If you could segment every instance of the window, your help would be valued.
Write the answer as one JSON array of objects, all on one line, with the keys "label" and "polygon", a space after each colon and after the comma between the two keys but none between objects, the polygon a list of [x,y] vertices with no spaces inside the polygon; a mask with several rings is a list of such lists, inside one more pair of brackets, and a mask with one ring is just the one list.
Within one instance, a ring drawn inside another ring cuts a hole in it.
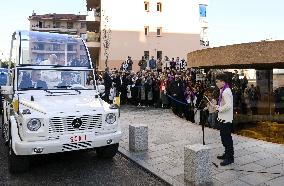
[{"label": "window", "polygon": [[201,17],[206,17],[206,5],[199,5],[200,18]]},{"label": "window", "polygon": [[87,37],[87,34],[85,33],[81,33],[80,36],[82,39],[86,41]]},{"label": "window", "polygon": [[157,59],[162,59],[162,51],[157,51]]},{"label": "window", "polygon": [[157,10],[158,12],[162,12],[162,3],[161,2],[157,2]]},{"label": "window", "polygon": [[80,45],[80,50],[83,51],[85,50],[85,46],[84,45]]},{"label": "window", "polygon": [[69,44],[67,46],[67,50],[70,51],[75,51],[73,49],[73,45]]},{"label": "window", "polygon": [[37,50],[44,50],[44,44],[42,43],[38,43],[38,45],[36,46],[38,46]]},{"label": "window", "polygon": [[54,24],[54,28],[60,28],[61,27],[61,23],[59,22],[55,22]]},{"label": "window", "polygon": [[81,29],[86,28],[86,24],[87,23],[83,22],[81,24]]},{"label": "window", "polygon": [[144,51],[144,56],[145,60],[149,60],[149,51]]},{"label": "window", "polygon": [[72,29],[73,27],[73,22],[67,22],[67,27],[68,29]]},{"label": "window", "polygon": [[144,32],[146,36],[149,34],[149,26],[145,26],[144,28]]},{"label": "window", "polygon": [[157,36],[160,37],[162,32],[162,28],[160,27],[158,27],[157,30]]},{"label": "window", "polygon": [[149,2],[145,1],[144,4],[144,10],[148,12],[149,12]]},{"label": "window", "polygon": [[38,22],[38,27],[41,28],[43,28],[43,22],[41,21]]}]

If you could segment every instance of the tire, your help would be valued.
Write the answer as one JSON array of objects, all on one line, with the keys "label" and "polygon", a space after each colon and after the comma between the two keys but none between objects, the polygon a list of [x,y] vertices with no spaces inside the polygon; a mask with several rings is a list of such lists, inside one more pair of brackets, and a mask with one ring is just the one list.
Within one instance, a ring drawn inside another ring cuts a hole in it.
[{"label": "tire", "polygon": [[4,140],[4,114],[3,116],[4,112],[1,112],[1,117],[0,115],[1,119],[1,134]]},{"label": "tire", "polygon": [[[8,135],[10,132],[10,122],[8,128],[7,125],[4,125],[4,119],[1,120],[3,120],[2,127],[2,138],[3,136],[5,146],[8,146],[9,144],[9,135]],[[4,118],[4,117],[5,116],[1,117]]]},{"label": "tire", "polygon": [[114,157],[118,151],[119,144],[118,143],[116,144],[100,147],[99,146],[96,150],[97,156],[100,158],[106,159],[110,159]]},{"label": "tire", "polygon": [[29,160],[28,156],[24,156],[16,155],[13,150],[12,146],[12,142],[11,137],[9,141],[8,158],[8,164],[9,172],[12,174],[26,172],[29,168]]}]

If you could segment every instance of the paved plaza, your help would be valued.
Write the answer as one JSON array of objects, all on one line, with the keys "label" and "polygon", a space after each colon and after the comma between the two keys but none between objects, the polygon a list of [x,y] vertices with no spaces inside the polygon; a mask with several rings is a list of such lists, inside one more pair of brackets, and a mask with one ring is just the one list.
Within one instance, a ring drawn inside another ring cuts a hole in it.
[{"label": "paved plaza", "polygon": [[[184,147],[193,144],[202,143],[202,133],[201,126],[189,122],[174,115],[170,109],[137,108],[132,106],[123,106],[121,110],[121,115],[120,119],[123,133],[119,151],[143,167],[171,185],[191,185],[184,181]],[[210,148],[210,154],[212,157],[212,161],[218,165],[217,168],[212,162],[213,176],[213,180],[212,185],[244,186],[249,185],[257,185],[264,186],[268,185],[275,186],[284,186],[284,145],[275,144],[241,136],[233,135],[235,154],[235,163],[224,167],[219,166],[220,161],[215,157],[224,151],[221,142],[218,130],[205,128],[205,142]],[[129,150],[129,124],[144,124],[148,126],[148,151],[144,152],[133,152]]]}]

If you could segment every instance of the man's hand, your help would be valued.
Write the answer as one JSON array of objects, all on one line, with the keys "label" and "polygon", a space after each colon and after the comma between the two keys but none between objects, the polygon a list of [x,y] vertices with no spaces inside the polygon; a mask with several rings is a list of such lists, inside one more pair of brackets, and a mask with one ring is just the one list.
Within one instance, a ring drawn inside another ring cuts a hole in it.
[{"label": "man's hand", "polygon": [[214,109],[216,109],[217,112],[219,107],[218,105],[217,105],[213,105]]}]

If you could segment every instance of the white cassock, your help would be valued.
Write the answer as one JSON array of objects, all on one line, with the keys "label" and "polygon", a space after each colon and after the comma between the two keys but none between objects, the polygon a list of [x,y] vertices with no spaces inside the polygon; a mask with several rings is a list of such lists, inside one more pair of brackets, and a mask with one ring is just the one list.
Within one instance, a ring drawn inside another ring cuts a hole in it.
[{"label": "white cassock", "polygon": [[132,98],[131,91],[131,85],[128,85],[127,88],[127,98]]},{"label": "white cassock", "polygon": [[[196,108],[194,108],[194,114],[195,112],[194,118],[195,124],[200,124],[200,110],[199,110]],[[196,103],[197,97],[195,97],[193,101],[194,105],[196,105]]]}]

